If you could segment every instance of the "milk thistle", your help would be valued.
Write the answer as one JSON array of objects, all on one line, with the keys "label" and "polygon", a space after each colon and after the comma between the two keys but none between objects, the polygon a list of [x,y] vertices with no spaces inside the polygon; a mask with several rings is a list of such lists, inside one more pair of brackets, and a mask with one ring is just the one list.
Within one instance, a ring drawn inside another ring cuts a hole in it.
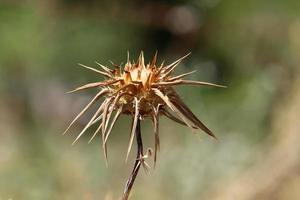
[{"label": "milk thistle", "polygon": [[126,64],[123,66],[113,64],[114,69],[111,69],[99,63],[95,62],[102,69],[96,69],[82,64],[78,64],[85,68],[93,71],[105,77],[104,81],[90,83],[77,88],[69,92],[74,92],[92,88],[101,89],[75,118],[66,129],[65,134],[69,129],[95,102],[99,101],[102,96],[104,99],[94,114],[77,137],[73,143],[75,143],[86,131],[91,126],[98,123],[98,127],[92,136],[89,142],[100,132],[102,137],[102,144],[105,160],[107,165],[107,140],[118,118],[121,114],[130,115],[132,119],[131,129],[126,157],[126,162],[130,153],[134,138],[136,136],[137,148],[137,154],[133,170],[126,184],[122,199],[127,200],[129,196],[130,192],[141,165],[147,170],[149,166],[144,160],[153,153],[150,149],[144,154],[140,121],[148,117],[152,120],[154,132],[154,166],[157,159],[157,152],[160,146],[159,137],[159,116],[163,115],[180,124],[187,126],[192,129],[200,129],[209,135],[215,137],[212,131],[203,124],[192,112],[185,104],[174,90],[173,86],[180,85],[209,86],[220,87],[224,86],[206,82],[182,79],[186,76],[195,72],[193,71],[175,76],[172,75],[175,69],[189,54],[182,57],[169,65],[164,65],[164,62],[157,66],[157,52],[150,63],[145,64],[144,59],[143,52],[141,52],[136,62],[131,62],[128,54]]}]

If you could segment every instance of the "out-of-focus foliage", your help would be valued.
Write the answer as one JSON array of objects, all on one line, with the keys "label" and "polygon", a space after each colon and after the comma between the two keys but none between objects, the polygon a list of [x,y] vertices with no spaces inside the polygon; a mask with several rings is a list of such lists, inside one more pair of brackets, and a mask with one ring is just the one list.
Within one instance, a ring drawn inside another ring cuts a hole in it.
[{"label": "out-of-focus foliage", "polygon": [[[91,96],[91,93],[73,94],[64,93],[86,82],[95,81],[100,77],[77,66],[77,62],[95,67],[94,60],[109,66],[109,60],[118,63],[126,62],[127,49],[134,59],[142,49],[148,61],[157,49],[159,53],[159,62],[173,60],[191,51],[192,53],[178,69],[178,73],[197,69],[197,73],[191,75],[190,79],[214,82],[227,85],[227,89],[200,88],[194,87],[176,89],[199,118],[208,124],[218,137],[218,141],[213,140],[200,132],[194,136],[189,129],[175,125],[166,119],[161,119],[161,148],[156,169],[149,175],[140,174],[131,199],[211,199],[216,190],[224,189],[250,169],[255,169],[259,159],[266,159],[262,153],[268,147],[272,153],[272,146],[276,141],[278,130],[274,128],[274,121],[285,112],[278,111],[277,107],[282,105],[292,92],[290,86],[299,76],[298,69],[300,46],[300,3],[296,0],[254,0],[250,1],[228,0],[127,1],[65,0],[25,1],[5,0],[0,3],[0,199],[99,199],[110,198],[117,199],[120,195],[131,165],[123,162],[129,137],[130,118],[123,117],[112,133],[112,139],[109,143],[109,169],[105,165],[98,138],[88,145],[89,134],[82,138],[78,144],[71,146],[73,139],[89,117],[83,117],[78,125],[66,136],[61,135],[64,128]],[[277,192],[275,196],[265,194],[271,199],[298,199],[300,195],[296,188],[300,186],[299,171],[292,170],[274,187]],[[142,124],[146,147],[154,145],[150,119]]]}]

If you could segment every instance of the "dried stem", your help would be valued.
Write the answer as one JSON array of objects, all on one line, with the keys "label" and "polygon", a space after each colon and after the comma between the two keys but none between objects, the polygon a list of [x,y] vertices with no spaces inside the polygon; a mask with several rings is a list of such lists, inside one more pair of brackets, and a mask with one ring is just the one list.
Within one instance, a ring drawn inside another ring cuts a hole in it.
[{"label": "dried stem", "polygon": [[141,160],[143,157],[143,146],[141,134],[140,117],[138,116],[137,124],[135,132],[136,136],[137,148],[137,154],[133,169],[130,176],[127,181],[124,192],[122,198],[122,200],[127,200],[130,194],[130,192],[140,168],[142,160],[141,162]]}]

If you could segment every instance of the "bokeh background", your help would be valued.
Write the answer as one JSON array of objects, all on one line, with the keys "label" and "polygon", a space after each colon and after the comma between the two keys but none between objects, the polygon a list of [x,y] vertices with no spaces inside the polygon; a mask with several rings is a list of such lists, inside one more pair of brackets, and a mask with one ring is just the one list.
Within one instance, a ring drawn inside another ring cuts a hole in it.
[{"label": "bokeh background", "polygon": [[[131,199],[158,200],[206,199],[237,200],[256,199],[291,200],[300,198],[300,87],[299,63],[300,49],[300,4],[298,0],[173,0],[116,1],[76,0],[0,0],[0,199],[51,200],[55,199],[114,200],[121,196],[125,182],[131,170],[134,152],[129,163],[124,163],[129,136],[130,122],[129,117],[121,117],[112,133],[109,143],[109,168],[106,168],[102,152],[100,135],[88,146],[92,130],[86,133],[76,145],[71,144],[88,119],[89,113],[65,136],[61,134],[68,124],[93,95],[95,91],[70,94],[65,93],[79,85],[101,79],[98,75],[79,67],[77,62],[96,67],[94,60],[111,67],[109,60],[118,63],[125,63],[127,49],[135,59],[143,49],[147,61],[158,49],[160,63],[164,60],[168,63],[188,53],[193,52],[177,70],[177,74],[196,69],[197,73],[190,75],[190,79],[208,81],[228,85],[227,89],[188,87],[177,86],[177,90],[199,118],[217,134],[217,141],[200,132],[194,135],[189,129],[176,124],[165,118],[161,118],[161,149],[156,167],[148,175],[141,171],[135,184]],[[145,147],[152,147],[154,138],[150,121],[146,120],[142,125]]]}]

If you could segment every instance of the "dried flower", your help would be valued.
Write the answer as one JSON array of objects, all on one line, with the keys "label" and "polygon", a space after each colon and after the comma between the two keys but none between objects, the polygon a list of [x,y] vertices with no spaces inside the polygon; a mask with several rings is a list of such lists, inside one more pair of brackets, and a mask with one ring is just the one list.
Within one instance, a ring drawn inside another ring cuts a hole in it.
[{"label": "dried flower", "polygon": [[136,135],[138,147],[138,154],[134,169],[127,183],[124,193],[123,199],[127,199],[132,185],[141,163],[146,168],[148,168],[148,164],[144,162],[144,158],[151,154],[151,150],[144,156],[140,131],[140,120],[150,117],[154,126],[155,143],[154,150],[154,163],[156,163],[157,151],[159,148],[159,115],[163,115],[178,123],[189,127],[192,129],[200,129],[211,136],[215,137],[213,133],[200,121],[184,103],[173,88],[173,86],[180,85],[211,86],[220,87],[225,86],[210,83],[182,79],[186,76],[195,72],[193,71],[175,76],[171,76],[174,70],[188,54],[166,66],[163,63],[159,66],[156,65],[157,54],[155,54],[151,62],[145,65],[142,51],[137,61],[132,63],[129,59],[129,53],[128,55],[127,62],[123,68],[114,64],[114,69],[110,69],[98,63],[102,70],[97,69],[80,64],[81,66],[104,76],[106,80],[99,82],[90,83],[77,88],[71,92],[79,91],[91,88],[99,88],[101,89],[82,111],[78,114],[65,131],[65,134],[73,124],[97,101],[102,97],[106,97],[90,120],[74,141],[74,143],[80,138],[85,131],[95,123],[100,122],[90,141],[94,138],[97,133],[101,131],[102,135],[103,148],[105,157],[107,164],[107,150],[106,146],[107,140],[118,117],[122,114],[131,115],[133,120],[126,159],[126,162],[132,146],[134,136]]}]

